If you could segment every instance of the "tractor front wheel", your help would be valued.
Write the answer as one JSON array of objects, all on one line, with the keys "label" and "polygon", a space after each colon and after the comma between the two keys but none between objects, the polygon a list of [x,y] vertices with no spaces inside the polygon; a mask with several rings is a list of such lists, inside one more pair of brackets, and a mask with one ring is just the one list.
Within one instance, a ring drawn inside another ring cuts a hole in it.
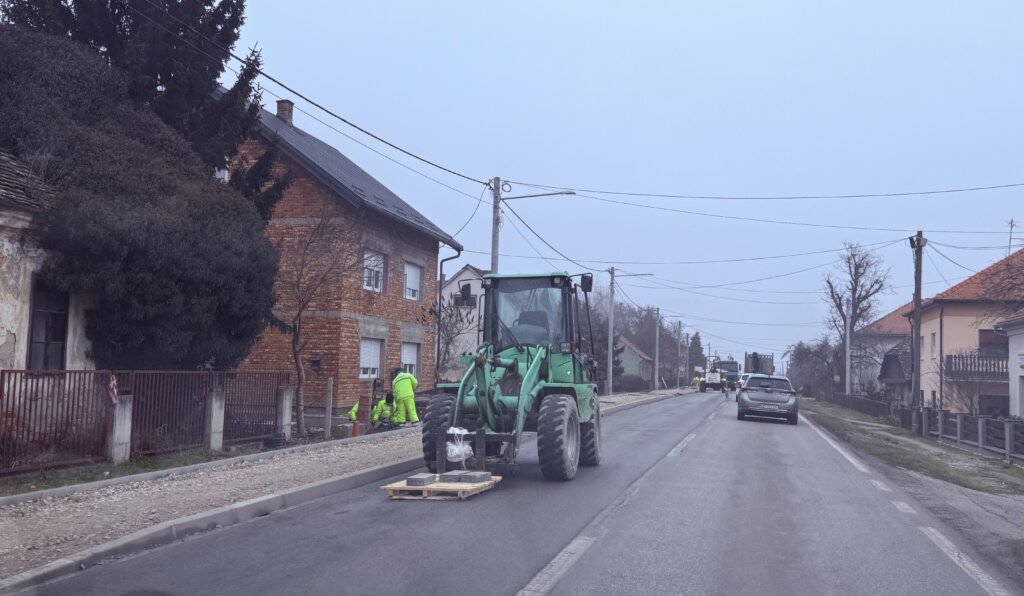
[{"label": "tractor front wheel", "polygon": [[546,396],[541,403],[537,426],[537,447],[541,470],[544,477],[550,480],[571,480],[576,474],[580,458],[580,428],[578,412],[574,396],[560,394]]},{"label": "tractor front wheel", "polygon": [[422,423],[422,451],[426,466],[431,473],[437,473],[437,451],[438,437],[445,435],[450,425],[456,399],[454,395],[448,394],[439,394],[432,397],[424,413]]},{"label": "tractor front wheel", "polygon": [[600,403],[598,397],[594,396],[593,405],[594,412],[592,421],[587,423],[581,423],[581,443],[580,464],[587,466],[596,466],[600,464],[601,458],[601,426]]}]

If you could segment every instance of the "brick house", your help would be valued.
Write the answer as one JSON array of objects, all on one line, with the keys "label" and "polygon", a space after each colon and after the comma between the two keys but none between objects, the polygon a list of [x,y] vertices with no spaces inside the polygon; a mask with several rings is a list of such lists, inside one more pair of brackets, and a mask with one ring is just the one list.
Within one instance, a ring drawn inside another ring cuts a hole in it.
[{"label": "brick house", "polygon": [[[301,355],[306,377],[305,404],[314,408],[325,406],[326,379],[334,378],[334,409],[349,407],[361,395],[370,395],[374,380],[380,378],[387,389],[392,369],[401,366],[417,375],[421,392],[435,384],[436,325],[434,311],[438,291],[437,276],[439,251],[441,243],[461,252],[462,246],[390,190],[334,148],[292,124],[293,102],[283,99],[277,103],[277,115],[262,111],[258,134],[243,143],[231,167],[231,172],[258,159],[273,144],[279,153],[274,172],[275,179],[288,174],[293,181],[274,210],[266,232],[282,257],[275,289],[278,300],[275,311],[282,320],[295,311],[295,299],[286,285],[297,261],[295,240],[325,218],[344,229],[344,245],[351,248],[349,267],[330,278],[317,294],[303,317],[303,339],[308,342]],[[294,370],[290,334],[268,326],[241,365],[242,370]]]}]

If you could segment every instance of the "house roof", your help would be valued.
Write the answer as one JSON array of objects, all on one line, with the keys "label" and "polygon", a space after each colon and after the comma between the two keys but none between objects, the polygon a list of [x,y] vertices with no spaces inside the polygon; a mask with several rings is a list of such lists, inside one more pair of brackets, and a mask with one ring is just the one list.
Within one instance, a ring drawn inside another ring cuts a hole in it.
[{"label": "house roof", "polygon": [[900,383],[908,381],[913,374],[912,357],[909,338],[906,338],[885,353],[878,376],[878,380],[883,383]]},{"label": "house roof", "polygon": [[443,284],[443,288],[446,288],[453,283],[455,279],[462,275],[467,270],[479,278],[481,278],[490,271],[484,270],[467,263],[457,271],[449,277],[446,277]]},{"label": "house roof", "polygon": [[0,151],[0,207],[13,208],[35,213],[52,208],[53,198],[51,191],[44,184],[26,165],[7,152]]},{"label": "house roof", "polygon": [[623,345],[627,347],[636,353],[643,359],[646,360],[653,361],[653,358],[652,358],[630,341],[620,334],[616,336],[621,341]]},{"label": "house roof", "polygon": [[997,301],[1007,299],[991,295],[992,287],[999,283],[1007,270],[1024,271],[1024,249],[1021,249],[980,271],[930,299],[929,303],[936,301]]},{"label": "house roof", "polygon": [[330,145],[266,110],[261,110],[260,121],[260,133],[317,177],[326,186],[356,206],[365,207],[412,227],[459,251],[463,249],[462,245],[368,173]]},{"label": "house roof", "polygon": [[910,322],[906,317],[906,313],[911,312],[913,304],[907,303],[858,330],[857,335],[910,335]]}]

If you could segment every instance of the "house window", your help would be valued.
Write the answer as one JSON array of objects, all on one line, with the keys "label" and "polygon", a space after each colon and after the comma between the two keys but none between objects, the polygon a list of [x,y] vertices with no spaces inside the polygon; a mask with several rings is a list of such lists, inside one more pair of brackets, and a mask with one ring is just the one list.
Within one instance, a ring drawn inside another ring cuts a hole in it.
[{"label": "house window", "polygon": [[370,379],[379,378],[381,363],[381,356],[383,352],[383,340],[360,338],[360,362],[359,379]]},{"label": "house window", "polygon": [[414,343],[403,342],[401,349],[401,368],[406,372],[417,375],[418,369],[418,361],[420,348],[420,344]]},{"label": "house window", "polygon": [[932,332],[930,336],[930,354],[933,358],[935,356],[936,344],[936,332]]},{"label": "house window", "polygon": [[405,265],[405,298],[411,300],[419,300],[421,295],[421,289],[422,267],[408,262]]},{"label": "house window", "polygon": [[381,253],[366,249],[364,255],[363,288],[370,291],[378,292],[382,292],[384,288],[385,270],[386,257]]},{"label": "house window", "polygon": [[1008,336],[991,329],[978,329],[978,347],[979,355],[986,357],[1005,358],[1008,356]]},{"label": "house window", "polygon": [[919,348],[918,352],[920,361],[924,359],[923,353],[924,343],[924,336],[922,335],[920,336],[919,337]]},{"label": "house window", "polygon": [[30,341],[27,368],[31,370],[60,370],[65,368],[65,350],[67,333],[69,298],[67,293],[61,292],[38,279],[34,281],[31,300]]},{"label": "house window", "polygon": [[477,295],[467,291],[465,301],[463,298],[462,288],[470,288],[469,284],[465,284],[460,290],[461,291],[452,295],[452,302],[455,307],[475,307],[477,303]]}]

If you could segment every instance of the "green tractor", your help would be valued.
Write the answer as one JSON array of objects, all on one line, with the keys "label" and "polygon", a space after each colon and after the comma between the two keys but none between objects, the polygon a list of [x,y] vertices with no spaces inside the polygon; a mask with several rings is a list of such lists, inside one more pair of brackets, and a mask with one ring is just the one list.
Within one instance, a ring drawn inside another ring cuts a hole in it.
[{"label": "green tractor", "polygon": [[578,285],[567,272],[537,275],[484,275],[484,304],[481,318],[483,339],[459,383],[437,385],[441,393],[433,396],[423,415],[422,444],[425,463],[433,473],[443,473],[447,466],[448,428],[466,428],[465,443],[473,446],[472,464],[481,470],[501,464],[516,472],[516,459],[524,432],[536,431],[539,462],[545,479],[570,481],[576,474],[578,465],[598,466],[601,459],[601,422],[599,401],[596,394],[596,364],[590,354],[593,348],[588,297],[593,285],[592,274],[582,274]]}]

